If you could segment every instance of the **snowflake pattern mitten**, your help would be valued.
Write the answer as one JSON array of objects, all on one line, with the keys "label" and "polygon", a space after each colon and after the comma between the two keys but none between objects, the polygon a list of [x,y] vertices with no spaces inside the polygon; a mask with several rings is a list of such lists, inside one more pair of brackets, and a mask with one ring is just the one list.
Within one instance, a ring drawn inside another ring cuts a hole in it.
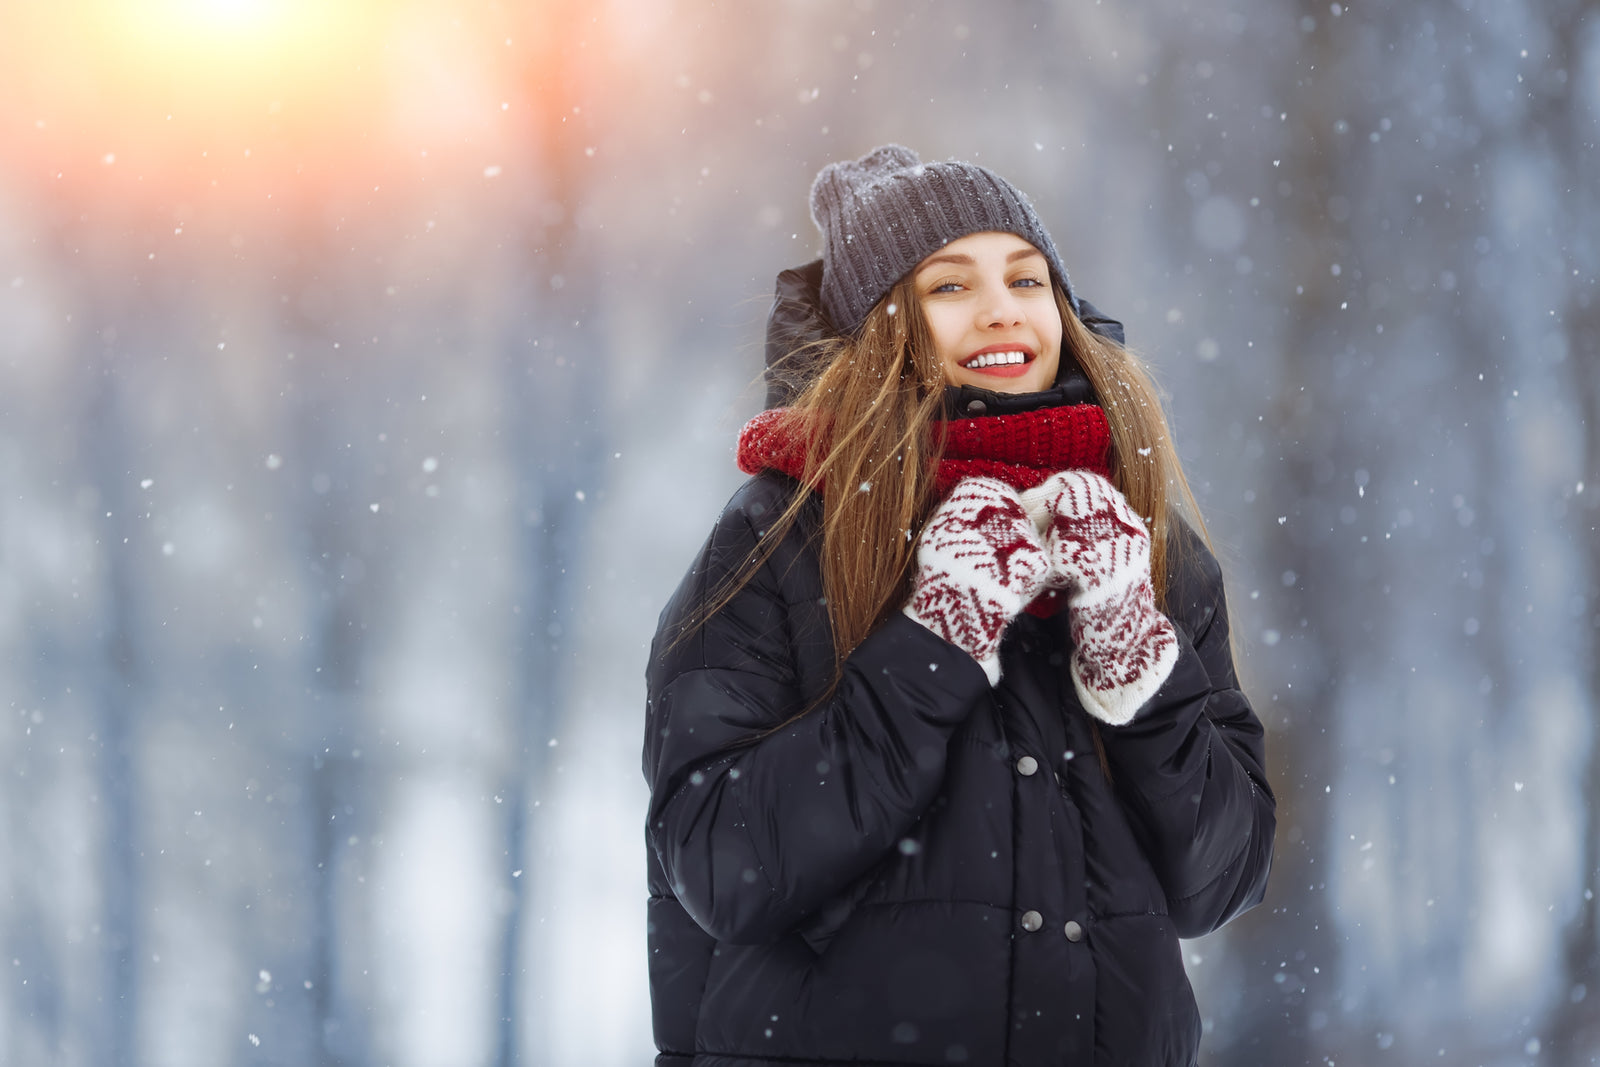
[{"label": "snowflake pattern mitten", "polygon": [[1111,725],[1125,725],[1166,680],[1176,663],[1179,648],[1172,623],[1156,606],[1150,568],[1150,537],[1146,526],[1121,493],[1106,479],[1090,471],[1070,470],[1052,475],[1044,484],[1020,494],[1023,505],[1041,532],[1051,565],[1047,585],[1066,591],[1073,650],[1069,669],[1080,700],[1088,713]]},{"label": "snowflake pattern mitten", "polygon": [[903,611],[911,618],[969,653],[984,670],[993,686],[1000,678],[999,647],[1005,628],[1043,587],[1051,566],[1039,533],[1013,488],[993,478],[969,478],[958,483],[925,524],[919,539],[912,596]]}]

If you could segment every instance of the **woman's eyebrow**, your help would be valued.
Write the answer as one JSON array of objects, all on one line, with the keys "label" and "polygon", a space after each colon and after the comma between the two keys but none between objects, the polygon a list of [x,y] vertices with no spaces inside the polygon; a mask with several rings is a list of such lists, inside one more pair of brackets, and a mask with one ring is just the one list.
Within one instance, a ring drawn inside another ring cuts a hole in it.
[{"label": "woman's eyebrow", "polygon": [[936,263],[944,262],[970,266],[975,264],[974,258],[969,255],[958,253],[938,253],[925,258],[922,263],[923,267]]},{"label": "woman's eyebrow", "polygon": [[[976,263],[972,256],[960,253],[937,253],[925,258],[921,266],[925,267],[937,263],[951,263],[959,265],[970,266]],[[1010,263],[1033,256],[1043,256],[1037,249],[1031,248],[1018,249],[1007,255],[1006,262]]]}]

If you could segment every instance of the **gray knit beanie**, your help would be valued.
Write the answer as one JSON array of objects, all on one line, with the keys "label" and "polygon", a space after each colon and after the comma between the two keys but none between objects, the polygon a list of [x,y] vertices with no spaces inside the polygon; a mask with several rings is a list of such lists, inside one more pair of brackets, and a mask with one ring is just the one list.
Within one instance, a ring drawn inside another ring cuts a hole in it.
[{"label": "gray knit beanie", "polygon": [[810,192],[811,215],[823,236],[823,275],[821,289],[823,308],[834,328],[848,336],[858,331],[872,307],[923,259],[950,242],[977,232],[996,231],[1014,234],[1033,244],[1045,257],[1054,280],[1061,286],[1076,314],[1079,306],[1052,240],[1028,199],[1020,190],[987,168],[961,161],[922,163],[914,151],[892,144],[878,147],[860,159],[829,164],[818,173]]}]

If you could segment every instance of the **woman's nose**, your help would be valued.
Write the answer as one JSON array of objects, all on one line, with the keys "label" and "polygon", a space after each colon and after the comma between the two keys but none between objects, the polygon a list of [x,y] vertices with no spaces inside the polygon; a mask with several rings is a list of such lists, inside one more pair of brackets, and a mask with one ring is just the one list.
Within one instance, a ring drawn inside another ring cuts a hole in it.
[{"label": "woman's nose", "polygon": [[979,316],[982,324],[991,327],[1010,326],[1019,323],[1022,319],[1021,306],[1011,289],[1004,288],[988,293],[980,308]]}]

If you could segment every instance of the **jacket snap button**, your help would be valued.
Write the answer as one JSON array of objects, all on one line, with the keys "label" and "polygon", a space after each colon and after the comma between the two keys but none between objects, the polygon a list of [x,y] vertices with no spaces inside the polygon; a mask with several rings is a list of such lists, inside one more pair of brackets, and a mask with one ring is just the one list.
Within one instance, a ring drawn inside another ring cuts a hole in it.
[{"label": "jacket snap button", "polygon": [[1040,912],[1033,910],[1028,910],[1021,916],[1021,925],[1023,929],[1029,932],[1037,931],[1041,928],[1043,920]]},{"label": "jacket snap button", "polygon": [[1072,942],[1077,942],[1081,941],[1083,934],[1083,930],[1080,924],[1076,921],[1068,920],[1064,927],[1064,933],[1067,939]]},{"label": "jacket snap button", "polygon": [[966,410],[969,415],[976,416],[981,416],[985,414],[987,410],[987,406],[983,400],[973,399],[966,406]]},{"label": "jacket snap button", "polygon": [[1016,769],[1018,773],[1024,776],[1031,776],[1038,770],[1038,763],[1034,757],[1025,755],[1020,758],[1016,763]]}]

